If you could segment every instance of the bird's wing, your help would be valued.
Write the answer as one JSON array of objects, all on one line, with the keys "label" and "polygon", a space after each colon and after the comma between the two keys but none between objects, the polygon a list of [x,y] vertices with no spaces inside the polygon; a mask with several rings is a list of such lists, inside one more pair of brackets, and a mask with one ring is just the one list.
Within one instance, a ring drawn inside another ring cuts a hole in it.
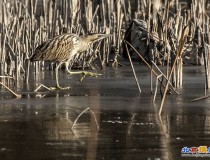
[{"label": "bird's wing", "polygon": [[64,34],[55,37],[44,42],[36,48],[34,53],[32,57],[30,58],[32,62],[33,61],[64,61],[68,59],[70,54],[71,54],[71,51],[78,42],[79,37],[75,34]]}]

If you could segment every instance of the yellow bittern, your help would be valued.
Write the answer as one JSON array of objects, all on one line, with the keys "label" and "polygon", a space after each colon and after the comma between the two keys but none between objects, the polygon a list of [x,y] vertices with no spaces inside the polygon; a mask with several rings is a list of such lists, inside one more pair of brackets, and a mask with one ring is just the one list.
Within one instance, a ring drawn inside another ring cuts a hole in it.
[{"label": "yellow bittern", "polygon": [[[59,89],[67,89],[70,87],[60,87],[58,80],[58,70],[61,65],[74,59],[75,55],[83,52],[90,48],[91,44],[97,41],[110,36],[109,34],[91,34],[80,36],[79,36],[75,34],[70,34],[66,33],[68,34],[63,34],[55,37],[44,42],[36,48],[34,54],[30,57],[30,61],[51,61],[60,63],[56,66],[56,88]],[[68,69],[67,68],[67,73],[72,74],[80,74],[94,76],[98,74],[90,72],[83,71],[77,72],[73,72]]]}]

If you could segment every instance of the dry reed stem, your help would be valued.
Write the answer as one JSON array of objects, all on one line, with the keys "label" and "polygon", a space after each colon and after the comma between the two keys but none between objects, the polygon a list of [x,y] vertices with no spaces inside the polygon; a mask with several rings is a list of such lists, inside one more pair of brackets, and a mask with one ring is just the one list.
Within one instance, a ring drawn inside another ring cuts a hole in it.
[{"label": "dry reed stem", "polygon": [[[203,54],[204,60],[205,74],[206,85],[205,89],[209,89],[210,88],[209,79],[209,45],[204,42],[204,39],[203,41],[203,45],[204,49]],[[208,50],[207,48],[208,46]]]},{"label": "dry reed stem", "polygon": [[139,93],[141,93],[141,89],[138,81],[134,67],[130,56],[126,42],[124,42],[125,44],[127,53],[131,66],[135,80],[139,91]]},{"label": "dry reed stem", "polygon": [[[140,58],[148,67],[153,73],[157,78],[159,76],[157,72],[150,66],[152,65],[149,65],[146,61],[141,55],[129,42],[125,41],[135,52]],[[168,83],[171,85],[173,91],[177,94],[179,94],[171,84],[172,83]],[[161,72],[166,80],[168,80],[166,76]],[[162,85],[164,88],[166,87],[162,84]],[[159,78],[158,80],[161,82],[161,81]],[[160,72],[160,69],[159,70]]]},{"label": "dry reed stem", "polygon": [[73,129],[78,120],[85,112],[89,110],[93,116],[94,118],[95,123],[97,128],[97,130],[99,130],[99,126],[97,120],[97,119],[94,112],[88,107],[89,108],[87,108],[80,113],[75,120],[72,126],[72,130]]},{"label": "dry reed stem", "polygon": [[[151,62],[161,74],[158,76],[162,75],[167,81],[168,79],[166,76],[160,69],[152,60]],[[177,95],[179,95],[179,94],[175,89],[171,83],[170,81],[169,83],[170,87],[172,87],[172,88]]]},{"label": "dry reed stem", "polygon": [[166,96],[167,91],[170,83],[170,80],[171,78],[176,65],[178,58],[180,58],[182,53],[183,48],[188,34],[189,34],[189,26],[187,26],[183,29],[182,34],[182,35],[180,39],[179,44],[180,44],[178,49],[177,52],[173,65],[171,69],[171,71],[168,78],[165,88],[163,96],[161,102],[159,112],[158,114],[161,115],[164,103]]},{"label": "dry reed stem", "polygon": [[160,75],[156,77],[156,85],[154,94],[153,99],[153,103],[155,103],[155,101],[157,93],[158,83],[159,77],[160,79],[163,75],[164,74],[160,74]]},{"label": "dry reed stem", "polygon": [[193,99],[192,102],[193,102],[206,99],[210,97],[210,95],[207,95],[203,96]]},{"label": "dry reed stem", "polygon": [[14,77],[10,76],[0,76],[0,78],[6,78],[13,79],[14,81]]},{"label": "dry reed stem", "polygon": [[1,85],[5,88],[13,95],[17,98],[21,98],[23,96],[21,95],[16,93],[4,84],[5,83],[0,82],[0,86]]}]

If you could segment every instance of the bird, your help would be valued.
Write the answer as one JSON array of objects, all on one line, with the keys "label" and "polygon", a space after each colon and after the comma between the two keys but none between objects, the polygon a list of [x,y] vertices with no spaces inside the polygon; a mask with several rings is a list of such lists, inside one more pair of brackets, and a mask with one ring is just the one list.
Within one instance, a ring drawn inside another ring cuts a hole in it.
[{"label": "bird", "polygon": [[[61,65],[65,63],[69,62],[74,59],[75,55],[81,54],[83,52],[89,49],[94,42],[98,41],[111,36],[110,34],[105,34],[93,33],[79,36],[79,35],[71,33],[66,33],[54,37],[42,43],[37,47],[36,47],[34,52],[32,56],[29,58],[31,62],[38,61],[45,61],[58,62],[58,65],[57,65],[55,70],[56,74],[56,87],[52,87],[52,88],[57,89],[61,89],[61,90],[65,89],[69,89],[71,87],[61,87],[59,83],[58,76],[58,70]],[[98,74],[97,73],[82,71],[77,72],[73,72],[68,69],[67,68],[67,73],[72,74],[83,74],[84,76],[88,75],[93,76],[97,76]]]}]

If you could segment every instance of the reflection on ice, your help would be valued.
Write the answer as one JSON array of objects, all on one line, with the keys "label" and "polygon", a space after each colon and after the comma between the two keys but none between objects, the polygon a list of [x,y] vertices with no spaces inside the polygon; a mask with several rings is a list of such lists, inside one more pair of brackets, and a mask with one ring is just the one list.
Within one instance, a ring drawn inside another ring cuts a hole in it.
[{"label": "reflection on ice", "polygon": [[[203,101],[191,102],[194,97],[198,97],[204,93],[199,87],[203,86],[202,81],[201,73],[195,75],[190,67],[188,69],[192,72],[184,71],[187,75],[179,96],[173,95],[168,96],[166,100],[166,106],[161,117],[157,114],[161,95],[157,95],[156,104],[152,103],[152,96],[150,92],[148,77],[149,73],[145,68],[136,68],[137,74],[141,80],[142,95],[139,94],[132,76],[130,70],[119,68],[116,73],[110,71],[106,78],[96,79],[87,78],[85,82],[79,83],[75,79],[66,77],[60,81],[66,84],[72,83],[72,88],[68,91],[40,92],[39,98],[31,92],[27,93],[28,89],[32,91],[35,87],[31,86],[26,90],[21,90],[27,97],[20,99],[1,99],[0,104],[0,158],[6,160],[22,159],[20,160],[37,159],[66,159],[77,160],[85,159],[89,160],[100,159],[108,160],[113,159],[119,160],[128,159],[159,159],[163,160],[174,159],[180,159],[181,149],[186,146],[209,146],[210,132],[210,123],[209,98]],[[78,115],[89,107],[95,114],[95,117],[88,111],[83,114],[78,120],[73,129],[72,126]],[[50,76],[46,79],[42,79],[44,84],[51,83]],[[194,76],[195,82],[188,81],[191,76]],[[97,129],[95,119],[97,119],[99,130]],[[7,93],[0,93],[3,98]]]}]

